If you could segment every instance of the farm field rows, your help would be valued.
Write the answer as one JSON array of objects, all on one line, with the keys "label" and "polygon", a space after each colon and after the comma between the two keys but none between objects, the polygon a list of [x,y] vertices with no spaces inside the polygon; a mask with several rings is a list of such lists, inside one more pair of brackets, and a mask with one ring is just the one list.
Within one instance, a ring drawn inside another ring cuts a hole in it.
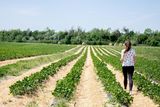
[{"label": "farm field rows", "polygon": [[[23,74],[28,72],[20,72],[24,69],[18,69],[17,65],[11,64],[0,67],[0,73],[3,76],[1,77],[10,75],[7,70],[11,66],[16,69],[10,73],[13,73],[17,71],[22,73],[18,74],[20,75],[15,74],[13,78],[9,80],[4,78],[0,84],[0,105],[3,107],[53,107],[95,107],[116,106],[114,107],[122,106],[126,106],[137,107],[141,106],[148,107],[157,107],[160,103],[160,85],[158,76],[160,75],[159,71],[160,69],[159,60],[157,59],[160,55],[155,49],[160,49],[156,47],[145,47],[150,50],[149,57],[145,52],[149,52],[142,47],[133,47],[136,51],[137,55],[137,59],[135,69],[134,78],[133,95],[130,95],[128,91],[123,89],[123,78],[121,70],[120,55],[120,50],[124,47],[114,46],[85,46],[81,46],[70,51],[66,52],[65,51],[77,46],[72,46],[62,45],[61,50],[56,46],[52,46],[57,51],[53,52],[56,55],[53,57],[43,58],[48,60],[38,60],[34,59],[30,60],[31,62],[24,60],[28,64],[34,61],[39,62],[49,62],[46,66],[25,76]],[[42,64],[36,64],[38,65],[28,67],[28,70],[40,65]],[[19,63],[23,64],[23,60],[22,62],[16,62],[15,64]],[[142,53],[141,49],[144,51],[147,51]],[[13,58],[18,58],[18,56]],[[3,68],[7,66],[8,68]],[[47,54],[51,54],[50,52]],[[5,73],[1,73],[2,71]],[[20,77],[22,78],[15,78]],[[51,47],[49,49],[50,51]]]},{"label": "farm field rows", "polygon": [[30,69],[35,67],[39,66],[52,62],[61,58],[63,58],[67,56],[71,55],[81,48],[82,47],[77,47],[72,49],[71,49],[67,51],[55,54],[53,54],[45,56],[41,57],[43,56],[40,57],[28,60],[24,60],[18,61],[14,63],[10,64],[0,67],[0,78],[8,76],[15,76],[19,75],[24,72],[25,72]]},{"label": "farm field rows", "polygon": [[51,44],[35,43],[15,43],[1,42],[0,45],[0,61],[6,60],[9,59],[13,59],[27,57],[41,55],[52,54],[60,52],[63,52],[70,49],[77,46],[72,45],[63,45]]},{"label": "farm field rows", "polygon": [[[143,105],[148,106],[146,105],[154,106],[153,102],[147,98],[143,96],[148,96],[153,99],[156,103],[159,103],[159,101],[158,101],[160,96],[159,93],[159,89],[160,89],[159,85],[152,83],[143,76],[139,75],[136,71],[134,74],[134,79],[135,83],[137,86],[138,87],[134,86],[135,93],[134,91],[134,94],[135,98],[133,99],[133,103],[139,101],[139,97],[141,101],[144,101],[139,104],[139,105]],[[110,53],[106,53],[108,55],[103,54],[104,55],[100,55],[97,51],[99,57],[106,63],[110,65],[109,66],[107,65],[108,68],[112,69],[113,72],[116,76],[118,81],[121,82],[121,86],[123,86],[123,79],[122,79],[123,77],[121,71],[121,70],[120,57],[116,56],[116,57],[110,54],[109,57],[108,54]],[[141,91],[145,94],[143,95],[142,94],[138,92]],[[111,64],[111,68],[110,66]],[[116,69],[116,73],[115,71]],[[138,105],[137,103],[136,105]],[[143,103],[144,102],[146,103]]]}]

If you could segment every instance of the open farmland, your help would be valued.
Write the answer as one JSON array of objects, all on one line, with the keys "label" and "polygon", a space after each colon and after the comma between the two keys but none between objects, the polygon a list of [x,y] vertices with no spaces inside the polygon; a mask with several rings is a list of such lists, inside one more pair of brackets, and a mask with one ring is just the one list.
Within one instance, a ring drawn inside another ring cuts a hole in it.
[{"label": "open farmland", "polygon": [[[136,63],[134,77],[133,95],[130,95],[128,90],[123,90],[123,78],[121,70],[120,56],[120,52],[123,47],[117,46],[106,46],[80,45],[82,46],[54,45],[53,46],[46,44],[39,44],[42,45],[49,46],[49,50],[52,46],[53,50],[53,53],[44,53],[43,57],[32,59],[20,61],[0,67],[0,72],[1,76],[0,81],[0,103],[1,107],[56,107],[96,107],[115,106],[148,107],[157,107],[160,103],[160,79],[159,81],[160,72],[159,74],[160,67],[158,57],[159,59],[160,53],[158,52],[160,48],[156,47],[146,47],[142,46],[133,47],[136,51]],[[29,64],[28,69],[20,69]],[[48,56],[44,56],[47,54],[52,54]],[[11,43],[7,44],[4,44],[9,46]],[[149,56],[145,53],[149,52]],[[39,63],[43,61],[47,63]]]},{"label": "open farmland", "polygon": [[13,59],[27,57],[41,55],[51,54],[61,52],[63,52],[76,46],[72,45],[73,46],[66,45],[61,45],[51,44],[35,43],[20,43],[0,42],[0,61],[1,61],[9,59]]}]

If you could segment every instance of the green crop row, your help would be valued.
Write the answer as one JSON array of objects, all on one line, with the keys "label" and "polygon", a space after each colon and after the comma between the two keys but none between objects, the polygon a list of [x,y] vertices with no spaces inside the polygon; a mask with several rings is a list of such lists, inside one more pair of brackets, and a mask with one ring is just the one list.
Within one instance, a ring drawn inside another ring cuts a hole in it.
[{"label": "green crop row", "polygon": [[0,43],[0,61],[10,59],[18,58],[27,57],[39,55],[54,54],[54,53],[63,52],[70,49],[76,47],[73,45],[62,45],[52,44],[36,43],[13,43],[7,42],[4,42]]},{"label": "green crop row", "polygon": [[[160,86],[157,84],[153,83],[149,80],[143,76],[135,72],[133,77],[134,81],[137,86],[137,90],[142,91],[144,95],[149,96],[154,101],[159,104],[160,104]],[[105,62],[110,64],[116,68],[117,69],[121,71],[121,66],[122,68],[120,61],[118,57],[104,55],[102,56],[99,54],[98,56]]]},{"label": "green crop row", "polygon": [[106,91],[112,95],[114,100],[119,103],[125,105],[130,105],[133,99],[126,91],[124,91],[120,84],[120,83],[117,82],[115,77],[110,70],[108,70],[105,63],[101,61],[94,55],[92,51],[91,50],[91,54],[93,61],[94,65],[97,71],[97,75],[98,75],[101,81],[104,86]]},{"label": "green crop row", "polygon": [[64,99],[69,100],[72,98],[74,92],[75,92],[77,84],[79,83],[80,78],[83,68],[84,65],[86,60],[87,54],[87,49],[86,51],[82,57],[78,60],[71,70],[67,75],[67,76],[62,79],[63,80],[58,80],[56,86],[56,87],[53,92],[54,93],[52,93],[55,97]]},{"label": "green crop row", "polygon": [[82,51],[77,54],[72,55],[58,61],[59,62],[52,63],[52,64],[48,66],[43,68],[40,72],[37,72],[29,76],[24,78],[22,81],[18,81],[14,84],[9,87],[10,89],[10,93],[12,93],[14,95],[18,95],[31,94],[37,90],[39,86],[41,86],[43,82],[49,78],[49,76],[53,76],[59,69],[60,67],[64,66],[69,62],[73,60],[79,56],[81,53],[82,55],[82,52],[84,49]]}]

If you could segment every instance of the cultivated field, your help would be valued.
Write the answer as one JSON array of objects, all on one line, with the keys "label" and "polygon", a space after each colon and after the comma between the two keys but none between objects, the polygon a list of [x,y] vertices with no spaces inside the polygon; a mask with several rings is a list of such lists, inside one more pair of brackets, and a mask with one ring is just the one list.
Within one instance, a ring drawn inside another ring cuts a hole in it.
[{"label": "cultivated field", "polygon": [[130,95],[128,89],[126,90],[123,89],[123,76],[121,70],[120,53],[123,47],[117,46],[109,46],[101,45],[103,46],[83,45],[62,45],[40,44],[27,43],[29,44],[21,43],[1,43],[0,54],[0,107],[117,107],[121,106],[128,107],[126,106],[135,107],[156,107],[160,106],[160,64],[160,48],[156,47],[149,47],[141,46],[133,47],[136,51],[136,63],[135,67],[134,78],[133,95]]},{"label": "cultivated field", "polygon": [[34,56],[39,55],[54,54],[52,53],[64,52],[64,51],[72,48],[76,46],[72,45],[73,46],[65,45],[48,44],[38,43],[15,43],[1,42],[0,45],[0,61],[9,59],[20,58]]}]

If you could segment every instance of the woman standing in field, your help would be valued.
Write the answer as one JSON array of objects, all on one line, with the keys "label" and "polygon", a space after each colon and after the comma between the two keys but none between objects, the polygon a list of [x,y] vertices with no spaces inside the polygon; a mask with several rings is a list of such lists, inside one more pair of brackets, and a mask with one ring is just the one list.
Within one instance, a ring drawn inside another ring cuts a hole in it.
[{"label": "woman standing in field", "polygon": [[131,48],[131,43],[128,39],[128,41],[125,41],[124,46],[125,44],[125,50],[124,48],[121,52],[121,59],[120,59],[122,63],[122,68],[124,79],[124,87],[126,90],[127,86],[127,76],[128,74],[129,82],[129,90],[131,95],[132,93],[133,82],[132,78],[134,71],[135,59],[136,53],[135,55],[135,50]]}]

